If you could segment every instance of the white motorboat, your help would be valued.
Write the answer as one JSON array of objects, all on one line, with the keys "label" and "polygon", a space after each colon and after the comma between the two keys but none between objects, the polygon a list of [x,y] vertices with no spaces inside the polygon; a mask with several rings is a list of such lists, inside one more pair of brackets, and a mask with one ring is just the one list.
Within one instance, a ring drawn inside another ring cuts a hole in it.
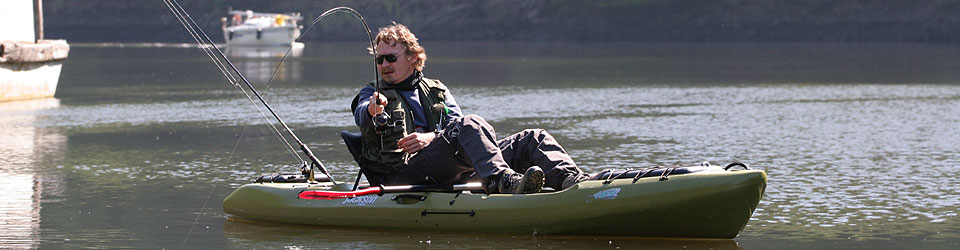
[{"label": "white motorboat", "polygon": [[249,10],[244,11],[228,11],[228,17],[221,18],[223,32],[225,40],[228,46],[291,46],[299,36],[302,28],[298,23],[302,20],[301,14],[296,12],[286,13],[259,13]]}]

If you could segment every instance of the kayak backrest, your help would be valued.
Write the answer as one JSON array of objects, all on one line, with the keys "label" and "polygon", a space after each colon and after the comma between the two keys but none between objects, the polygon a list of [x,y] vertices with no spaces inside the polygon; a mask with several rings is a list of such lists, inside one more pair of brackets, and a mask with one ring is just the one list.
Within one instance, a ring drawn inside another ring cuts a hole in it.
[{"label": "kayak backrest", "polygon": [[345,131],[341,131],[341,136],[343,139],[346,146],[356,162],[361,162],[361,158],[362,152],[363,141],[360,133],[356,133],[344,130]]},{"label": "kayak backrest", "polygon": [[369,171],[366,162],[362,157],[363,140],[361,134],[344,130],[345,131],[341,131],[341,135],[347,148],[357,163],[360,169],[355,185],[359,185],[360,175],[366,175],[368,182],[372,185],[381,185],[380,180],[382,176],[379,174]]}]

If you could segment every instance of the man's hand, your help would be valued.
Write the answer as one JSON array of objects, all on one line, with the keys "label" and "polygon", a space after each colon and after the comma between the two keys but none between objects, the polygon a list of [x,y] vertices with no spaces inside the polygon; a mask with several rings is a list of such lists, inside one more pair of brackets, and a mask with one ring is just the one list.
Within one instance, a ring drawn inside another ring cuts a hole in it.
[{"label": "man's hand", "polygon": [[372,116],[374,116],[382,112],[387,104],[387,99],[383,96],[378,93],[379,92],[375,92],[371,95],[370,100],[368,106],[368,113]]},{"label": "man's hand", "polygon": [[413,133],[400,139],[398,142],[398,147],[404,152],[412,154],[417,152],[421,150],[429,144],[436,136],[436,134],[432,132],[426,133]]}]

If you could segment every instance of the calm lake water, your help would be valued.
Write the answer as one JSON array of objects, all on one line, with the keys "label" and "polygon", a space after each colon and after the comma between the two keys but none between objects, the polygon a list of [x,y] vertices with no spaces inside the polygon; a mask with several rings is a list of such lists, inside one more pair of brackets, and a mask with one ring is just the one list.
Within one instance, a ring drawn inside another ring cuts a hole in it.
[{"label": "calm lake water", "polygon": [[[227,83],[200,49],[192,48],[125,46],[106,47],[74,45],[64,67],[55,99],[0,103],[0,248],[270,249],[379,248],[677,248],[699,249],[842,248],[960,248],[960,45],[757,44],[561,44],[425,43],[429,57],[425,73],[448,84],[465,111],[486,117],[502,136],[527,128],[542,127],[555,135],[582,167],[592,173],[607,168],[637,167],[708,161],[718,165],[740,160],[769,173],[769,184],[759,206],[743,233],[733,240],[651,240],[622,238],[513,235],[481,235],[257,224],[227,220],[220,203],[233,189],[264,173],[296,170],[297,158],[279,141],[253,103]],[[342,130],[354,130],[348,104],[362,84],[373,79],[373,69],[362,42],[307,44],[299,57],[289,58],[267,87],[278,58],[233,58],[236,64],[339,180],[353,179],[357,168],[337,135]]]}]

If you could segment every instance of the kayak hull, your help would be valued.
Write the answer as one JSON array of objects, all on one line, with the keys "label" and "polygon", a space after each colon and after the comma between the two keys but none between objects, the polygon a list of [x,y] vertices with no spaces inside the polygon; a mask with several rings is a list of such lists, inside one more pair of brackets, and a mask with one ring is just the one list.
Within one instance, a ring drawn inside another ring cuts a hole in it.
[{"label": "kayak hull", "polygon": [[360,196],[355,198],[327,200],[297,198],[300,192],[308,190],[330,190],[330,183],[309,184],[303,183],[259,183],[243,185],[223,201],[224,211],[231,217],[245,220],[329,226],[383,228],[486,233],[527,234],[629,236],[640,237],[719,238],[735,238],[745,226],[757,206],[766,186],[766,173],[760,170],[741,170],[727,171],[713,166],[710,171],[670,176],[664,180],[658,178],[616,179],[607,183],[601,180],[584,181],[566,190],[525,195],[460,192],[418,192]]}]

